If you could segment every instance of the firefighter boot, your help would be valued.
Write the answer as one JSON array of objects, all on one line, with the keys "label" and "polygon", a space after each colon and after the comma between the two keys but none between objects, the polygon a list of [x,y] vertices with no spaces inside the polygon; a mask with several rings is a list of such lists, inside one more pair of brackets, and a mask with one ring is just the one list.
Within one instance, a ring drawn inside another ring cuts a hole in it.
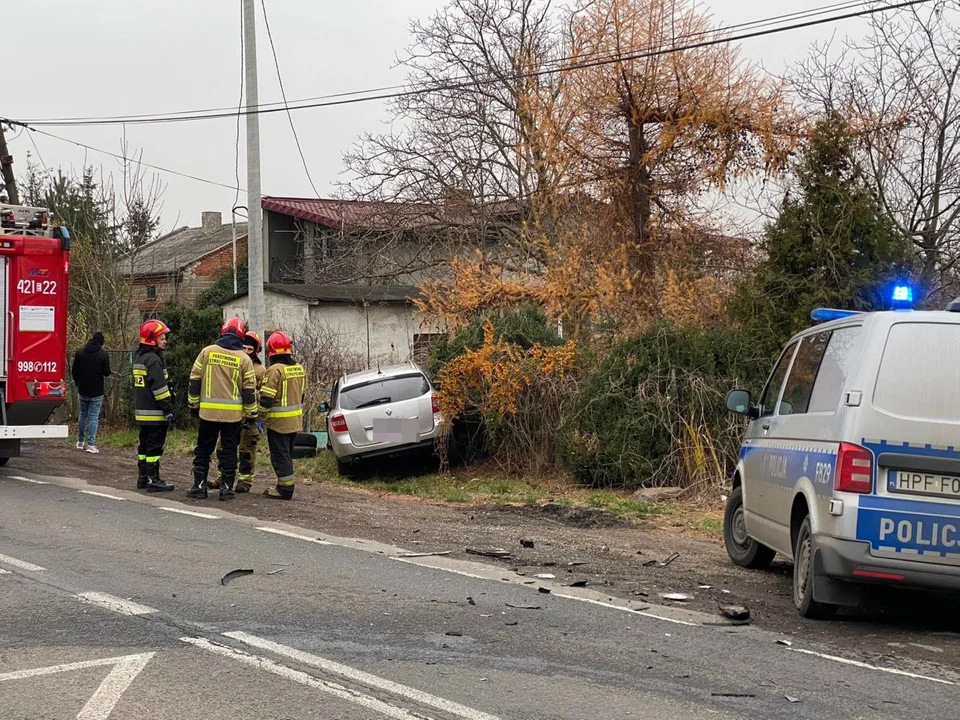
[{"label": "firefighter boot", "polygon": [[207,484],[207,476],[208,472],[206,469],[194,467],[193,471],[194,479],[194,485],[185,493],[190,497],[200,499],[207,499],[208,495]]},{"label": "firefighter boot", "polygon": [[138,466],[137,489],[140,490],[147,489],[148,485],[147,468],[147,464],[145,459],[138,459]]},{"label": "firefighter boot", "polygon": [[241,450],[239,453],[239,464],[237,477],[237,481],[234,488],[237,493],[249,493],[252,487],[253,477],[253,456],[250,450]]},{"label": "firefighter boot", "polygon": [[294,481],[278,481],[278,482],[275,488],[269,488],[264,491],[264,496],[274,499],[289,500],[293,500],[294,490]]},{"label": "firefighter boot", "polygon": [[222,501],[231,500],[235,498],[235,493],[234,486],[236,482],[235,477],[229,474],[223,474],[219,486],[219,499]]},{"label": "firefighter boot", "polygon": [[159,461],[152,463],[148,463],[146,468],[147,476],[147,484],[146,488],[148,493],[167,492],[174,490],[174,484],[163,481],[160,477],[159,466]]}]

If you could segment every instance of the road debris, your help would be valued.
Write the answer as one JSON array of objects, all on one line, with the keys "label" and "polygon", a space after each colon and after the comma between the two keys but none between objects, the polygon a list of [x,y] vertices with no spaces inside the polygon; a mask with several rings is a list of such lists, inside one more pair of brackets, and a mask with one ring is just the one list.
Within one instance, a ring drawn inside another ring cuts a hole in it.
[{"label": "road debris", "polygon": [[650,567],[657,564],[658,560],[652,559],[642,563],[643,568],[644,567]]},{"label": "road debris", "polygon": [[664,599],[679,602],[685,602],[693,599],[693,596],[681,593],[666,593],[660,595]]},{"label": "road debris", "polygon": [[784,696],[787,701],[791,703],[800,703],[801,701],[800,699],[792,696],[786,695]]},{"label": "road debris", "polygon": [[532,610],[538,610],[542,609],[542,606],[534,605],[520,605],[508,603],[504,603],[507,607],[515,609]]},{"label": "road debris", "polygon": [[456,637],[461,637],[463,636],[462,632],[456,631],[448,631],[444,634],[447,636]]},{"label": "road debris", "polygon": [[424,557],[441,556],[450,555],[452,551],[439,551],[435,552],[409,553],[399,554],[395,557],[402,558],[413,558]]},{"label": "road debris", "polygon": [[254,574],[254,569],[235,569],[224,575],[221,579],[221,584],[225,585],[235,578]]},{"label": "road debris", "polygon": [[284,571],[287,568],[281,567],[274,570],[270,571],[265,574],[269,575],[274,575]]},{"label": "road debris", "polygon": [[538,592],[544,594],[550,594],[551,590],[547,588],[543,587],[538,587]]},{"label": "road debris", "polygon": [[475,607],[476,603],[473,597],[469,597],[468,595],[467,600],[468,604]]},{"label": "road debris", "polygon": [[736,698],[755,698],[757,695],[750,693],[736,693],[716,692],[712,692],[711,696],[715,697]]},{"label": "road debris", "polygon": [[666,567],[681,556],[679,552],[674,552],[659,564],[660,567]]},{"label": "road debris", "polygon": [[555,579],[556,575],[549,573],[538,573],[540,574],[535,574],[534,577],[540,579]]},{"label": "road debris", "polygon": [[705,585],[698,585],[698,589],[705,590],[710,589],[713,587],[711,585],[707,585],[703,584]]},{"label": "road debris", "polygon": [[507,626],[517,626],[519,622],[515,621],[508,621],[504,623]]},{"label": "road debris", "polygon": [[777,639],[776,644],[785,646],[789,647],[793,644],[791,641],[783,639]]},{"label": "road debris", "polygon": [[523,538],[519,542],[522,547],[526,548],[531,549],[535,548],[535,541],[531,539]]},{"label": "road debris", "polygon": [[734,605],[730,605],[728,606],[719,606],[720,611],[723,616],[734,621],[750,621],[750,610],[744,606]]},{"label": "road debris", "polygon": [[587,586],[588,582],[587,580],[577,580],[568,584],[569,587],[581,588]]},{"label": "road debris", "polygon": [[582,566],[588,564],[586,561],[576,560],[567,563],[567,566],[570,567]]},{"label": "road debris", "polygon": [[511,553],[505,549],[499,548],[482,549],[476,548],[465,548],[465,552],[468,554],[497,559],[507,559],[511,557]]},{"label": "road debris", "polygon": [[640,590],[635,590],[631,592],[631,595],[636,596],[644,597],[648,597],[649,595],[650,594],[646,591]]}]

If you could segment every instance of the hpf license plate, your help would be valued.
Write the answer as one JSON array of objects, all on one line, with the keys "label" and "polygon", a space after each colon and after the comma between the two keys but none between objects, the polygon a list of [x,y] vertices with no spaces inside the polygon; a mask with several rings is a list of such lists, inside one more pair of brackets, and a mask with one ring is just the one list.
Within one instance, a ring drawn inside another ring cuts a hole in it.
[{"label": "hpf license plate", "polygon": [[892,492],[960,499],[960,477],[956,476],[925,472],[902,470],[890,470],[888,476],[888,490]]},{"label": "hpf license plate", "polygon": [[380,443],[413,443],[418,441],[418,421],[414,418],[379,418],[373,420],[373,441]]}]

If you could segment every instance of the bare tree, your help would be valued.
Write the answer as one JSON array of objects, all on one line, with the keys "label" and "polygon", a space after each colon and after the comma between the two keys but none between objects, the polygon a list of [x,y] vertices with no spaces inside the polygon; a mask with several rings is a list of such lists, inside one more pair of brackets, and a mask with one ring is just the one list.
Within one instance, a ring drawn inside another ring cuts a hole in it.
[{"label": "bare tree", "polygon": [[922,284],[929,301],[938,302],[944,294],[957,292],[957,262],[960,257],[960,64],[960,28],[957,24],[958,2],[941,0],[932,5],[917,6],[871,16],[869,35],[861,41],[847,41],[837,54],[828,46],[819,46],[800,68],[794,80],[802,96],[815,105],[847,115],[855,123],[865,161],[876,194],[897,227],[915,245]]}]

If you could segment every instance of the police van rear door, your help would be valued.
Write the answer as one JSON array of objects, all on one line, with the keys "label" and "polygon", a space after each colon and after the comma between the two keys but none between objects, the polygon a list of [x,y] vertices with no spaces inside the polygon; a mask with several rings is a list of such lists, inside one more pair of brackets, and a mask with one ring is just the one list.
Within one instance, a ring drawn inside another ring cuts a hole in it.
[{"label": "police van rear door", "polygon": [[855,538],[870,542],[872,555],[920,562],[960,565],[960,316],[941,312],[916,313],[883,313],[888,326],[877,331],[874,357],[879,357],[874,386],[865,391],[857,428],[862,444],[874,454],[874,492],[859,496]]}]

